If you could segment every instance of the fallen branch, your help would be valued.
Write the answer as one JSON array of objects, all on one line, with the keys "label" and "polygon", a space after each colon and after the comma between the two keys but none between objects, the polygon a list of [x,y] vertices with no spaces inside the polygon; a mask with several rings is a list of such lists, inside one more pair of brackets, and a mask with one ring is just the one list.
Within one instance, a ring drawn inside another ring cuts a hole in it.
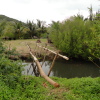
[{"label": "fallen branch", "polygon": [[34,60],[37,66],[41,76],[44,78],[51,84],[55,87],[59,87],[60,85],[51,79],[46,75],[42,69],[42,68],[38,60],[33,54],[31,51],[30,47],[27,43],[27,45],[30,51],[30,53]]},{"label": "fallen branch", "polygon": [[[47,51],[54,53],[52,54],[57,54],[57,53],[47,48],[37,45],[39,47],[44,49],[45,50],[49,50]],[[60,54],[57,55],[61,57],[64,59],[69,60],[69,58]]]}]

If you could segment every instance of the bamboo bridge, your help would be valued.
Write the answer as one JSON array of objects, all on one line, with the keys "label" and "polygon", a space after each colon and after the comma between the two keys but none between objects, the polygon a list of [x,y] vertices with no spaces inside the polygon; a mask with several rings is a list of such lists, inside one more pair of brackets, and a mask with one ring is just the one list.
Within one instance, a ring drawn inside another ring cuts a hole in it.
[{"label": "bamboo bridge", "polygon": [[[69,58],[60,54],[58,53],[60,52],[55,52],[47,48],[42,46],[37,43],[36,46],[37,47],[41,49],[42,51],[42,49],[46,51],[46,53],[49,52],[53,53],[55,55],[51,64],[50,69],[47,76],[46,74],[45,74],[42,68],[44,61],[45,63],[46,55],[44,55],[42,64],[40,64],[40,63],[36,56],[35,51],[36,50],[32,50],[29,44],[26,43],[27,46],[29,50],[29,52],[33,59],[33,62],[32,62],[30,67],[32,66],[34,74],[34,75],[38,77],[39,76],[41,76],[42,77],[52,85],[55,87],[60,87],[60,85],[56,82],[52,80],[49,76],[51,72],[53,67],[54,67],[55,59],[56,61],[57,56],[62,57],[64,59],[69,60]],[[28,71],[27,69],[27,74],[29,72],[30,68],[29,69]]]}]

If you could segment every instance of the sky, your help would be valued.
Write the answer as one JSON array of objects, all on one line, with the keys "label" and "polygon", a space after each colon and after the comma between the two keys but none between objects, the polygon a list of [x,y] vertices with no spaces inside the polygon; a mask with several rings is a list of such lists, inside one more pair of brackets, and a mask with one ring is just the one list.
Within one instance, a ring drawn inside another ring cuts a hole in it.
[{"label": "sky", "polygon": [[31,21],[33,20],[34,22],[38,19],[42,21],[46,21],[47,24],[49,24],[53,21],[62,21],[70,17],[71,16],[79,14],[83,15],[85,18],[89,16],[88,6],[89,8],[92,4],[93,9],[93,13],[95,13],[100,7],[100,1],[98,0],[0,0],[0,13],[1,15],[5,15],[12,18],[25,22],[27,22],[27,20],[31,20]]}]

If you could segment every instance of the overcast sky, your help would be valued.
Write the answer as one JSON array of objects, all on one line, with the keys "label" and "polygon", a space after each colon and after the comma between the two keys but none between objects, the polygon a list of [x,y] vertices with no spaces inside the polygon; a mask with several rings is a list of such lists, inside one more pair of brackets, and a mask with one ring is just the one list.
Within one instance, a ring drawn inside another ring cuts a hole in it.
[{"label": "overcast sky", "polygon": [[88,6],[89,8],[92,4],[94,14],[100,7],[99,4],[100,6],[100,1],[98,0],[0,0],[0,14],[6,15],[6,16],[17,19],[24,22],[27,22],[27,20],[33,20],[35,21],[37,19],[41,19],[39,20],[46,21],[48,25],[51,21],[63,21],[63,20],[79,13],[86,17],[90,16],[89,15]]}]

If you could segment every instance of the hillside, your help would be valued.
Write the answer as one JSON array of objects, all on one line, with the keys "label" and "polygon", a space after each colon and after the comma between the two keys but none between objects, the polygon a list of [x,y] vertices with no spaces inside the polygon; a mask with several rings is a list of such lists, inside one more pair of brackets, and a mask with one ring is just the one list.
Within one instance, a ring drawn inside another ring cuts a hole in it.
[{"label": "hillside", "polygon": [[19,20],[8,17],[4,15],[0,15],[0,22],[5,21],[12,21],[21,22]]}]

